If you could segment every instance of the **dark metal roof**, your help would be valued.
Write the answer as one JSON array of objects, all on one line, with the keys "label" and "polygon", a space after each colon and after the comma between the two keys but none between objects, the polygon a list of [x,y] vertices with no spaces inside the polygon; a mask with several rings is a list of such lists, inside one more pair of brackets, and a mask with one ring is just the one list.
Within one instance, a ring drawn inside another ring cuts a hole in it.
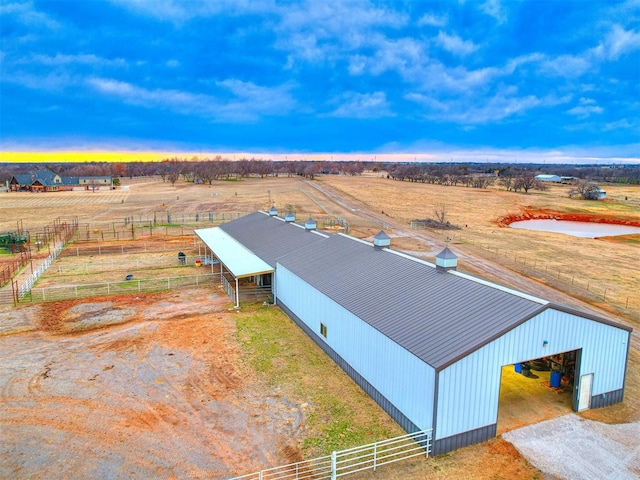
[{"label": "dark metal roof", "polygon": [[306,230],[303,226],[290,222],[286,222],[279,218],[272,217],[262,212],[255,212],[228,223],[221,225],[220,228],[237,240],[270,265],[275,268],[277,258],[295,252],[301,248],[318,243],[326,239],[327,234],[322,234]]},{"label": "dark metal roof", "polygon": [[445,259],[457,259],[457,257],[448,247],[444,247],[446,248],[438,254],[437,253],[436,258]]},{"label": "dark metal roof", "polygon": [[[54,171],[46,169],[34,170],[33,173],[19,174],[14,175],[15,182],[20,185],[32,185],[37,182],[45,186],[79,185],[79,181],[78,177],[60,176],[60,182],[57,183],[53,181],[57,175]],[[112,178],[110,177],[83,177],[86,178]]]},{"label": "dark metal roof", "polygon": [[386,249],[376,249],[370,245],[342,235],[338,235],[278,259],[279,263],[376,329],[438,370],[447,366],[546,308],[546,303],[498,286],[493,286],[454,274],[439,274],[433,266]]},{"label": "dark metal roof", "polygon": [[257,212],[220,226],[229,234],[273,267],[278,263],[286,268],[395,342],[439,371],[487,344],[548,308],[564,311],[619,328],[628,329],[614,322],[557,306],[546,301],[460,272],[438,272],[434,264],[385,248],[375,248],[370,243],[343,235],[321,235],[261,212]]}]

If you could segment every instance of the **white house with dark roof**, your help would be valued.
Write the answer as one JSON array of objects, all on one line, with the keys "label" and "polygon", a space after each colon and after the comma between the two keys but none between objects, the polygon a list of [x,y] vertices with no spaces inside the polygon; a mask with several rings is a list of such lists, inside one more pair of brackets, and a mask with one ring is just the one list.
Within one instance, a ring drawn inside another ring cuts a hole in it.
[{"label": "white house with dark roof", "polygon": [[195,231],[214,255],[229,256],[222,241],[218,246],[215,231],[220,231],[237,243],[232,256],[250,256],[253,267],[242,274],[271,275],[270,286],[274,302],[299,326],[385,410],[408,432],[433,428],[433,453],[440,454],[494,437],[497,431],[498,407],[503,367],[562,354],[572,359],[573,410],[600,407],[622,402],[631,328],[587,314],[457,271],[455,254],[447,248],[431,263],[390,249],[387,234],[377,235],[374,244],[342,234],[330,235],[259,211],[216,228]]}]

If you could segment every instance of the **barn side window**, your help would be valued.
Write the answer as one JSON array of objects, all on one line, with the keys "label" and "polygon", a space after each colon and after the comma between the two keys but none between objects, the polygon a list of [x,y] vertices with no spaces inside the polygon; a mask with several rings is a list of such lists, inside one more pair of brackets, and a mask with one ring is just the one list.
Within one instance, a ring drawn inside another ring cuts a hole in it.
[{"label": "barn side window", "polygon": [[327,338],[327,327],[325,324],[321,323],[320,326],[320,332],[323,337]]}]

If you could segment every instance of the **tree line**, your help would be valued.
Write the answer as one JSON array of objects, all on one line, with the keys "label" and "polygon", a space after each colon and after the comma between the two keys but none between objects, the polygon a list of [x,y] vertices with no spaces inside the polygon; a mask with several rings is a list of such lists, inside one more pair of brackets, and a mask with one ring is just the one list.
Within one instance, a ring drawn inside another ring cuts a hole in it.
[{"label": "tree line", "polygon": [[338,161],[308,161],[302,160],[278,161],[255,159],[228,160],[219,156],[211,158],[168,158],[158,162],[92,162],[82,163],[20,164],[0,163],[0,181],[3,183],[17,173],[29,173],[38,168],[48,168],[63,176],[109,176],[118,177],[160,176],[163,180],[172,183],[182,180],[190,182],[208,184],[220,180],[236,180],[252,176],[260,177],[275,176],[302,176],[312,179],[319,175],[360,175],[366,170],[377,172],[394,180],[456,186],[461,185],[473,188],[486,188],[495,184],[502,186],[507,190],[519,192],[545,188],[545,184],[536,180],[535,175],[542,173],[549,173],[591,182],[640,184],[640,165],[593,166],[481,163],[413,163]]}]

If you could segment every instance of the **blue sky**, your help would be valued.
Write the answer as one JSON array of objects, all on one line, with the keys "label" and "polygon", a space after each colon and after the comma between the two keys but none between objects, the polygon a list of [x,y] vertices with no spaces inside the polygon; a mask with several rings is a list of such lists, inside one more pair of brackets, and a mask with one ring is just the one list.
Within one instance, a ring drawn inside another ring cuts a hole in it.
[{"label": "blue sky", "polygon": [[1,150],[146,150],[304,155],[324,152],[367,159],[393,153],[425,160],[469,160],[609,162],[640,162],[640,1],[544,1],[384,1],[156,0],[24,1],[0,0],[1,61],[0,120]]}]

